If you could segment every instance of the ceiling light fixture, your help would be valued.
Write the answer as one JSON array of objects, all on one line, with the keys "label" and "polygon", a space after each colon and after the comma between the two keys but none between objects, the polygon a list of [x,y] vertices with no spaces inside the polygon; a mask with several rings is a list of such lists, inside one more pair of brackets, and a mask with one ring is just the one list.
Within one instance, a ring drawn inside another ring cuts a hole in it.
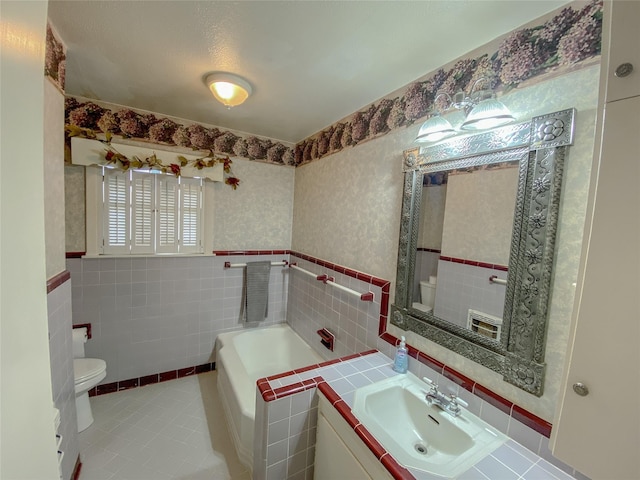
[{"label": "ceiling light fixture", "polygon": [[229,109],[235,106],[242,104],[252,93],[252,87],[247,81],[234,74],[219,72],[208,74],[205,78],[205,83],[215,98]]},{"label": "ceiling light fixture", "polygon": [[[453,97],[445,92],[439,92],[434,99],[434,105],[440,97],[446,97],[448,101],[447,106],[441,111],[445,112],[452,109],[464,110],[466,118],[459,128],[462,130],[475,131],[493,128],[512,122],[515,118],[504,104],[496,99],[495,93],[489,89],[475,91],[476,86],[482,81],[489,80],[483,76],[474,83],[469,94],[463,91],[456,92]],[[429,143],[438,141],[451,136],[457,133],[450,122],[440,116],[440,112],[436,110],[428,120],[424,122],[419,131],[415,141],[419,143]]]}]

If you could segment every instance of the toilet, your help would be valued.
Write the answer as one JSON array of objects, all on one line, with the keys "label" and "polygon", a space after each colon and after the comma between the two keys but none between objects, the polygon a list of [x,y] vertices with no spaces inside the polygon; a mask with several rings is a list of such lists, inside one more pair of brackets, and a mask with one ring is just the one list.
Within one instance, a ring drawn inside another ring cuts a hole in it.
[{"label": "toilet", "polygon": [[73,335],[72,339],[74,360],[74,375],[78,432],[82,431],[89,427],[94,421],[91,409],[88,392],[106,377],[106,363],[103,359],[89,358],[85,357],[84,345],[88,339],[86,327],[73,328]]},{"label": "toilet", "polygon": [[436,281],[436,276],[431,276],[428,281],[426,280],[422,280],[419,282],[420,286],[420,292],[421,302],[414,302],[412,306],[417,309],[426,312],[432,312],[435,303]]}]

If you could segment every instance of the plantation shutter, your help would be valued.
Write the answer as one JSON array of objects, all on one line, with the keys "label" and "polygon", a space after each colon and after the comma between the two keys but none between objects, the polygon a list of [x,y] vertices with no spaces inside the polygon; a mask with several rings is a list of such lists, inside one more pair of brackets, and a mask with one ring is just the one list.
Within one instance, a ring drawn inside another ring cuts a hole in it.
[{"label": "plantation shutter", "polygon": [[103,168],[103,254],[151,254],[158,253],[181,254],[203,253],[202,242],[203,191],[202,186],[202,179],[178,177],[142,171],[122,171],[114,169]]},{"label": "plantation shutter", "polygon": [[131,204],[132,217],[131,228],[131,253],[137,254],[146,253],[154,253],[154,231],[155,227],[153,207],[154,198],[153,194],[155,176],[147,173],[133,171],[132,174],[132,185],[131,189],[132,193]]},{"label": "plantation shutter", "polygon": [[156,253],[178,253],[178,178],[166,175],[158,175],[156,186],[156,203],[157,217],[156,240]]},{"label": "plantation shutter", "polygon": [[202,202],[202,181],[199,179],[182,177],[180,180],[180,217],[181,221],[180,236],[180,253],[198,253],[202,252],[200,241],[201,218]]},{"label": "plantation shutter", "polygon": [[130,193],[128,176],[130,172],[124,172],[112,169],[104,169],[104,176],[103,193],[104,197],[103,228],[104,232],[103,245],[103,252],[112,254],[121,253],[129,253],[129,241]]}]

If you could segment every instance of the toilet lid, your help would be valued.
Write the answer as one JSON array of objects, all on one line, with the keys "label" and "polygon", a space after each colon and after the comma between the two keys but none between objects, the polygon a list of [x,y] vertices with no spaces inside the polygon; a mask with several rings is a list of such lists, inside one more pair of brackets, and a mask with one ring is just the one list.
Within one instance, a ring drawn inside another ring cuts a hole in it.
[{"label": "toilet lid", "polygon": [[82,382],[101,373],[106,370],[106,363],[103,359],[87,358],[76,358],[74,361],[74,373],[75,383]]}]

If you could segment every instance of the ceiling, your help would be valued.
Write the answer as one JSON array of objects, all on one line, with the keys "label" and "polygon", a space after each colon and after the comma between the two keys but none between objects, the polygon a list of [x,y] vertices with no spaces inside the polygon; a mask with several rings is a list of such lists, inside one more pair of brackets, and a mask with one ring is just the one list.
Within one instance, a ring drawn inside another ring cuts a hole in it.
[{"label": "ceiling", "polygon": [[[66,93],[154,112],[289,142],[298,142],[479,46],[565,4],[566,0],[291,1],[120,1],[49,0],[49,18],[67,48]],[[245,78],[253,87],[253,95],[242,105],[228,110],[216,101],[203,83],[203,76],[212,71],[233,72]]]}]

